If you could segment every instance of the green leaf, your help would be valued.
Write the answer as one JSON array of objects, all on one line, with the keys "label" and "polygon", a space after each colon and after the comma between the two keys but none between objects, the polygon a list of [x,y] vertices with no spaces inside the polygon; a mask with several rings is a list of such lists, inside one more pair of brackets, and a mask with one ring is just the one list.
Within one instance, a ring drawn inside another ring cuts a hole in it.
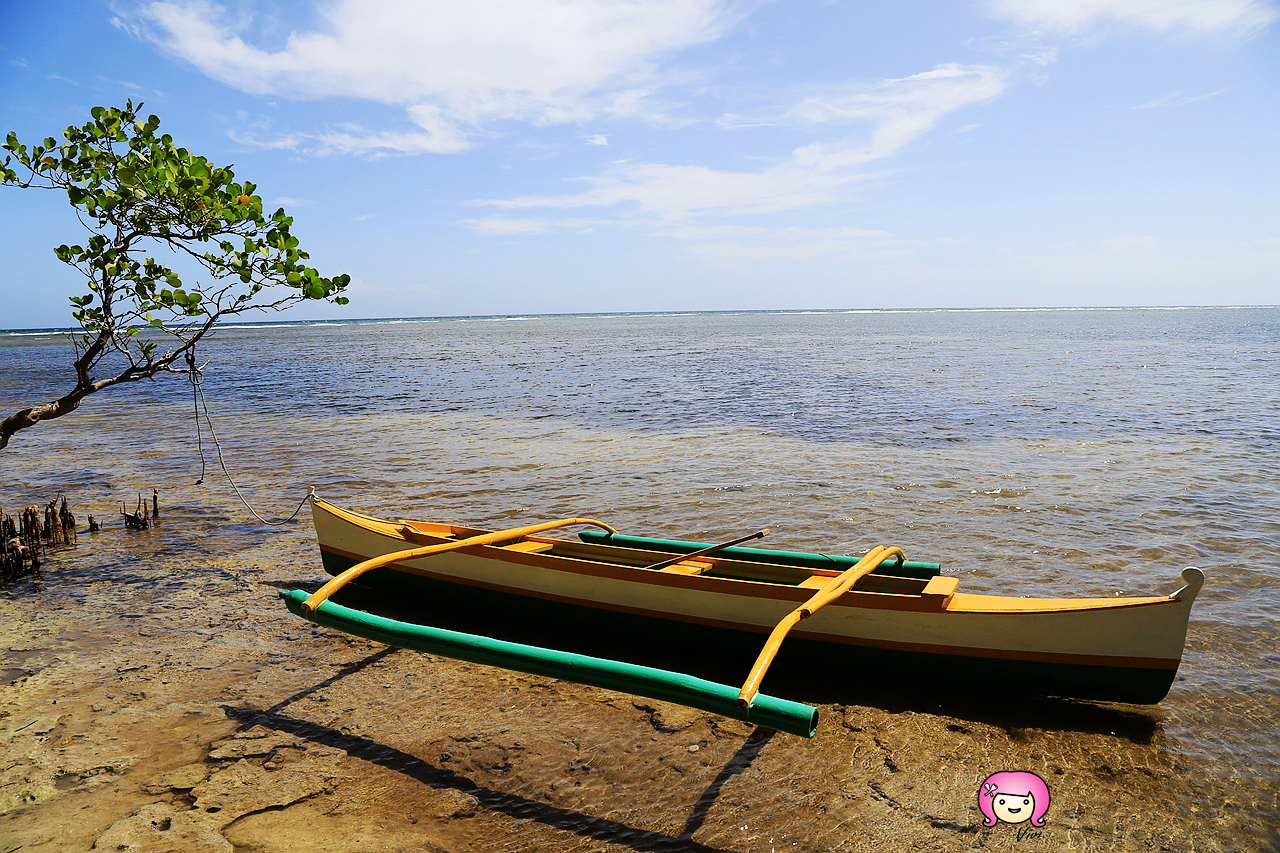
[{"label": "green leaf", "polygon": [[[345,275],[327,279],[302,263],[309,257],[289,231],[293,220],[280,207],[268,217],[256,185],[249,180],[238,184],[232,166],[217,167],[206,158],[178,145],[170,134],[159,135],[160,119],[152,114],[142,121],[131,99],[125,108],[95,106],[90,121],[61,130],[61,142],[51,136],[29,149],[10,131],[2,148],[13,157],[0,157],[0,182],[20,183],[11,161],[35,172],[30,185],[64,189],[71,204],[92,233],[85,246],[59,245],[54,255],[88,274],[88,294],[68,297],[73,316],[85,332],[85,340],[106,329],[108,316],[121,323],[122,334],[135,334],[127,318],[146,317],[147,324],[164,330],[163,321],[150,315],[152,311],[192,317],[239,313],[254,307],[287,306],[304,299],[328,299],[340,305],[348,301],[338,294],[350,279]],[[178,275],[147,255],[157,246],[188,253],[213,279],[188,292]]]}]

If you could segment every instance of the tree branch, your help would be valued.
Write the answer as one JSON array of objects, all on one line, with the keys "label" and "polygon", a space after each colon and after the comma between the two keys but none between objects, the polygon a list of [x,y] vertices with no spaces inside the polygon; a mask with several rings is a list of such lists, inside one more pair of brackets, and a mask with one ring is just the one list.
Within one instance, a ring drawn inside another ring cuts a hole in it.
[{"label": "tree branch", "polygon": [[[10,154],[0,164],[0,183],[16,187],[65,190],[81,225],[92,234],[86,246],[59,246],[54,253],[84,275],[89,294],[69,298],[83,334],[73,334],[75,384],[70,392],[50,402],[26,408],[0,421],[0,450],[16,432],[75,411],[86,396],[113,385],[150,378],[161,372],[191,374],[195,348],[222,318],[255,309],[278,310],[312,299],[344,304],[349,275],[326,278],[302,262],[308,259],[289,230],[293,220],[281,209],[267,217],[252,182],[236,183],[233,172],[175,145],[170,135],[157,136],[158,117],[141,118],[131,101],[124,109],[94,107],[90,123],[65,129],[62,144],[51,138],[28,148],[9,132],[2,149]],[[143,253],[137,244],[147,240],[195,260],[216,282],[187,291],[177,273]],[[119,353],[129,366],[108,379],[93,380],[93,370],[109,352]],[[173,347],[156,356],[157,343],[138,331],[158,331],[170,336]],[[21,181],[9,164],[15,159],[30,175]],[[191,368],[171,367],[180,358],[190,358]]]}]

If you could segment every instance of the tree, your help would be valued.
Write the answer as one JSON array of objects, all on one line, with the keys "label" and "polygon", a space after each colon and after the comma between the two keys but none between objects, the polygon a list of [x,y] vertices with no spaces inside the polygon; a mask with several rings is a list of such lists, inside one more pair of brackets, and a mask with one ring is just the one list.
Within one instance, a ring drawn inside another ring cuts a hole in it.
[{"label": "tree", "polygon": [[[256,310],[279,310],[310,299],[345,304],[349,275],[325,278],[303,262],[309,258],[289,231],[293,221],[281,208],[267,217],[254,183],[237,183],[231,167],[219,167],[156,133],[161,121],[153,114],[143,121],[131,100],[124,109],[93,107],[90,123],[65,129],[62,143],[51,137],[28,148],[11,131],[2,147],[8,153],[0,167],[0,182],[17,187],[64,190],[82,225],[92,234],[84,245],[60,245],[54,254],[84,275],[88,292],[71,298],[72,316],[81,330],[70,336],[75,350],[73,388],[57,399],[21,410],[0,421],[0,450],[18,430],[73,412],[86,396],[111,386],[168,373],[196,375],[195,347],[224,318]],[[157,249],[198,264],[211,276],[210,282],[185,288],[179,274],[153,256]],[[94,375],[100,365],[111,370],[104,379]],[[13,164],[25,170],[22,179]]]}]

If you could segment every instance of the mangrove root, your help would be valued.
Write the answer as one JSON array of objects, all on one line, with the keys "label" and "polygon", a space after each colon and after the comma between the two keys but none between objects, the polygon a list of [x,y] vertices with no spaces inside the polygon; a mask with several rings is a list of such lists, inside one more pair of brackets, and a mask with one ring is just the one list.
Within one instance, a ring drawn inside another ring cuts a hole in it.
[{"label": "mangrove root", "polygon": [[42,509],[36,505],[28,506],[16,520],[0,511],[0,583],[8,582],[35,572],[40,568],[45,548],[73,545],[77,542],[76,521],[69,509],[65,497],[60,504],[56,499]]},{"label": "mangrove root", "polygon": [[141,530],[147,529],[154,525],[159,518],[158,505],[158,493],[153,489],[152,501],[150,507],[139,492],[136,509],[131,513],[122,507],[121,513],[126,529]]}]

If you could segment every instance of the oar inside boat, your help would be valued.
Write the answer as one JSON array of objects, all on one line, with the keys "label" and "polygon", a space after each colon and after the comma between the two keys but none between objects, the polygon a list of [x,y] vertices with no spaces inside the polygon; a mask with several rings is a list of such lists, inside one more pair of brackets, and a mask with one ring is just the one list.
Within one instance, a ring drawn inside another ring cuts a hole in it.
[{"label": "oar inside boat", "polygon": [[765,528],[751,534],[734,539],[724,543],[712,546],[686,554],[682,554],[676,557],[646,566],[650,570],[658,570],[695,558],[712,554],[753,539],[764,537],[770,533],[770,528]]},{"label": "oar inside boat", "polygon": [[815,734],[819,712],[813,706],[759,694],[750,708],[738,705],[736,688],[687,675],[659,669],[425,626],[394,621],[325,601],[313,609],[306,608],[307,592],[282,590],[278,593],[292,612],[315,623],[389,645],[589,685],[683,705],[808,738]]}]

